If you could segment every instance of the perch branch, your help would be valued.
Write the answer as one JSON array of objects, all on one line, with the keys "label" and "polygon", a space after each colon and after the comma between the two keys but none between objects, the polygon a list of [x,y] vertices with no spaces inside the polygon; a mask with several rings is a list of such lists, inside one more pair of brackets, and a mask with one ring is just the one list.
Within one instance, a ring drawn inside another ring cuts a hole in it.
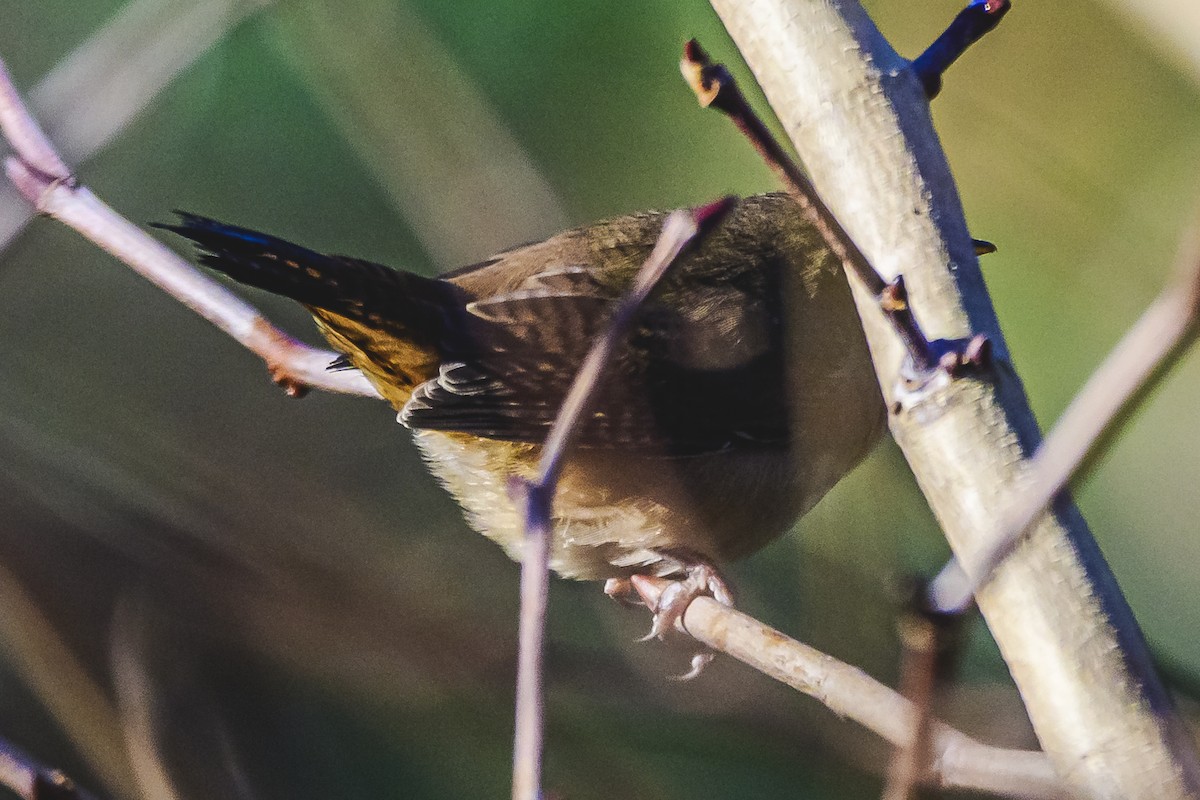
[{"label": "perch branch", "polygon": [[[910,748],[918,711],[910,701],[856,668],[793,639],[740,612],[701,595],[690,603],[682,616],[683,629],[694,638],[819,701],[835,713],[860,724],[898,748]],[[929,721],[929,760],[922,780],[931,785],[990,792],[999,795],[1029,798],[1061,798],[1068,793],[1045,754],[1032,751],[1007,750],[986,745],[937,720]],[[631,580],[649,608],[654,608],[662,591],[671,583],[665,579],[636,576]]]},{"label": "perch branch", "polygon": [[564,461],[594,400],[595,392],[615,353],[628,334],[644,302],[665,273],[724,219],[736,201],[730,197],[688,212],[678,211],[667,216],[655,247],[635,277],[632,287],[616,306],[608,329],[592,346],[579,369],[544,443],[538,467],[538,476],[532,481],[514,478],[511,485],[514,496],[524,507],[526,533],[521,574],[518,670],[512,799],[517,800],[540,800],[544,717],[542,700],[544,636],[548,594],[553,498]]},{"label": "perch branch", "polygon": [[337,354],[302,344],[271,325],[257,310],[186,262],[103,203],[77,181],[28,110],[13,85],[5,65],[0,60],[0,130],[15,152],[5,160],[6,173],[20,194],[39,212],[70,226],[222,330],[265,361],[273,379],[295,397],[310,387],[365,396],[378,395],[361,373],[326,369]]},{"label": "perch branch", "polygon": [[1083,466],[1094,459],[1122,422],[1128,418],[1159,379],[1163,378],[1195,335],[1200,305],[1200,222],[1189,230],[1176,267],[1175,276],[1086,383],[1029,462],[1028,487],[1017,496],[990,539],[968,564],[953,558],[930,585],[930,604],[942,612],[962,611],[1054,499],[1069,484]]},{"label": "perch branch", "polygon": [[[856,0],[711,0],[757,78],[827,205],[884,279],[903,273],[923,330],[949,340],[986,335],[994,354],[988,373],[935,382],[918,393],[905,392],[903,346],[856,280],[852,285],[890,415],[890,427],[958,558],[970,559],[981,550],[1015,487],[1023,485],[1040,435],[1021,386],[1009,364],[1006,346],[982,278],[953,179],[932,127],[925,90],[908,61],[897,55]],[[1039,740],[1063,777],[1084,797],[1159,798],[1200,797],[1200,771],[1194,747],[1181,735],[1182,725],[1155,672],[1140,629],[1078,511],[1065,500],[1035,526],[1024,544],[1004,562],[976,599],[1020,690]]]}]

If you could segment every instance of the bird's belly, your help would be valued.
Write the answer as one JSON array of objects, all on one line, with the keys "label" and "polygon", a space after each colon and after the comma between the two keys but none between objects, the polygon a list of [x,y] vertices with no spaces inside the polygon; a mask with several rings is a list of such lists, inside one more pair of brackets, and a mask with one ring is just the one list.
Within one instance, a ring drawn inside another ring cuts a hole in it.
[{"label": "bird's belly", "polygon": [[[560,481],[554,505],[551,568],[561,576],[595,581],[637,573],[667,575],[679,573],[684,562],[700,557],[718,564],[754,551],[784,531],[816,498],[805,499],[785,453],[710,455],[701,460],[650,458],[618,452],[580,449],[572,455]],[[520,560],[525,528],[521,512],[508,494],[508,475],[533,478],[539,446],[431,430],[414,431],[416,441],[431,470],[463,508],[468,524],[502,546],[513,560]]]}]

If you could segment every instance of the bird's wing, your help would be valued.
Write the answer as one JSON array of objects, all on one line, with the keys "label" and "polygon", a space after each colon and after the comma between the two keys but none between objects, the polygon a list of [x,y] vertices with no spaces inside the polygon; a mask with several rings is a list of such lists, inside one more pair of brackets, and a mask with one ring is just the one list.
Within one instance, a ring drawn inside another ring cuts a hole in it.
[{"label": "bird's wing", "polygon": [[[778,446],[786,441],[786,411],[782,396],[782,366],[766,339],[758,334],[772,326],[761,303],[752,301],[734,290],[723,288],[709,293],[723,302],[696,292],[701,308],[676,308],[675,304],[652,299],[643,311],[642,322],[617,353],[579,430],[581,446],[636,450],[667,455],[690,455],[738,446]],[[467,336],[447,352],[437,377],[420,385],[401,412],[401,421],[414,428],[460,431],[491,438],[535,442],[543,441],[583,360],[596,338],[605,332],[619,294],[586,268],[571,265],[548,268],[528,278],[515,291],[467,303]]]}]

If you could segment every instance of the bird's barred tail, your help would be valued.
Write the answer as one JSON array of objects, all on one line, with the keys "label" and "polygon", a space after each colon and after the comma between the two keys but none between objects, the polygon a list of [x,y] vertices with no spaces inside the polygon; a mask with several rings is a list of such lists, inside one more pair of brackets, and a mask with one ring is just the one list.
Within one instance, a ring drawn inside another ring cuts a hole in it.
[{"label": "bird's barred tail", "polygon": [[399,271],[367,261],[341,256],[323,254],[259,232],[226,224],[198,215],[177,211],[179,224],[153,223],[153,227],[171,231],[193,241],[200,251],[199,260],[203,265],[225,274],[241,283],[288,297],[313,308],[326,310],[373,327],[383,328],[403,327],[411,334],[432,334],[435,338],[446,309],[453,306],[455,288],[443,281]]}]

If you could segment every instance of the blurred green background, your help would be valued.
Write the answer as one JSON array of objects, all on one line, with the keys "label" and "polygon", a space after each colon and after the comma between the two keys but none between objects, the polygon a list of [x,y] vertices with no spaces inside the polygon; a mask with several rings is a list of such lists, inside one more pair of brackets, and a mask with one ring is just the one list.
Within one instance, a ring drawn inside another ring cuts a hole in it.
[{"label": "blurred green background", "polygon": [[[0,264],[0,733],[109,797],[501,797],[507,794],[517,568],[467,527],[383,405],[341,396],[286,400],[253,357],[66,228],[41,219],[11,238]],[[601,216],[774,189],[769,173],[720,115],[700,111],[676,72],[681,43],[692,35],[747,80],[732,46],[705,2],[287,0],[278,2],[0,0],[0,55],[27,89],[121,13],[118,38],[78,71],[107,88],[88,91],[88,115],[114,114],[130,99],[121,92],[195,49],[200,53],[95,155],[72,150],[84,182],[133,221],[163,220],[178,207],[266,230],[317,248],[433,273]],[[1112,6],[1069,0],[1018,4],[1001,27],[952,70],[934,112],[975,234],[1000,245],[983,267],[1037,415],[1047,425],[1165,281],[1181,230],[1195,215],[1200,157],[1197,73]],[[560,797],[732,798],[877,796],[882,749],[872,739],[815,704],[725,659],[689,685],[666,679],[686,664],[685,648],[635,643],[648,618],[608,602],[594,585],[554,582],[550,628],[548,786]],[[745,610],[889,682],[895,682],[894,588],[898,576],[935,571],[948,553],[895,447],[886,443],[788,536],[731,570]],[[1077,496],[1155,649],[1181,680],[1200,672],[1200,538],[1197,534],[1200,362],[1187,358],[1132,422]],[[990,742],[1033,745],[1003,664],[981,623],[974,622],[945,715]],[[950,0],[873,0],[867,6],[900,51],[915,56],[960,7]],[[47,90],[47,122],[64,143],[89,137],[84,113]],[[252,299],[290,330],[316,341],[305,314],[283,302],[256,294]],[[21,206],[0,202],[0,220],[17,220]]]}]

